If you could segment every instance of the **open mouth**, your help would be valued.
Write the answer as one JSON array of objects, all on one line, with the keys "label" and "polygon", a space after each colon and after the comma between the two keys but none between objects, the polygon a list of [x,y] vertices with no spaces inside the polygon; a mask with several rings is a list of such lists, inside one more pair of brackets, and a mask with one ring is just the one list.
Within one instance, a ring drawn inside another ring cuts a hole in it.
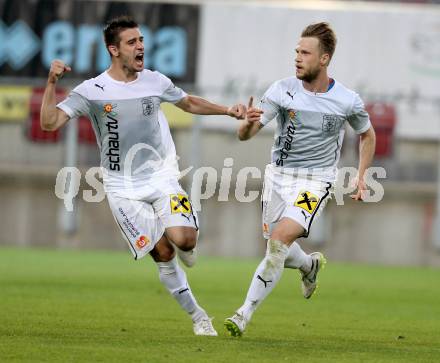
[{"label": "open mouth", "polygon": [[140,53],[135,56],[135,60],[137,64],[143,64],[144,58],[144,53]]}]

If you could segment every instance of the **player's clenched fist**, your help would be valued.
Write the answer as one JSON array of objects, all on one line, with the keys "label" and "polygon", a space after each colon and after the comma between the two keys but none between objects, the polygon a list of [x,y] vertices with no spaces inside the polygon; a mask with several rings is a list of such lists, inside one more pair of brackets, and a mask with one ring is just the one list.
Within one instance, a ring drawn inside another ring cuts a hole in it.
[{"label": "player's clenched fist", "polygon": [[260,121],[261,115],[264,112],[260,109],[256,108],[253,107],[253,97],[251,96],[249,100],[248,107],[246,115],[246,119],[248,122],[252,122],[252,123]]},{"label": "player's clenched fist", "polygon": [[241,104],[237,104],[229,108],[227,112],[228,116],[234,117],[237,119],[244,119],[246,115],[246,106]]},{"label": "player's clenched fist", "polygon": [[64,73],[72,71],[71,70],[71,68],[62,61],[60,60],[55,60],[51,63],[51,67],[50,67],[48,80],[49,82],[56,83],[64,74]]}]

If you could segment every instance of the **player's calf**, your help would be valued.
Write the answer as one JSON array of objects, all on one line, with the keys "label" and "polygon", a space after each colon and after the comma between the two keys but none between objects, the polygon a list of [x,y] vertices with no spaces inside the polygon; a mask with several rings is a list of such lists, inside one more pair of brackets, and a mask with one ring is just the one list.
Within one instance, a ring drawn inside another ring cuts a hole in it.
[{"label": "player's calf", "polygon": [[162,237],[152,250],[150,252],[151,257],[152,257],[155,262],[167,262],[172,260],[175,256],[175,251],[172,245],[169,243],[167,238],[163,235]]}]

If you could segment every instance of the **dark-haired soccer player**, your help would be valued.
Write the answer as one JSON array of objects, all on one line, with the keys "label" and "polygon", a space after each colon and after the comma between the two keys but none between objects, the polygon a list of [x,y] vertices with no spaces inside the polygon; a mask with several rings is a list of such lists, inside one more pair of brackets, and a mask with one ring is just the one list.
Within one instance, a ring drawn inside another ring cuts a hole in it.
[{"label": "dark-haired soccer player", "polygon": [[41,110],[41,127],[45,130],[56,130],[64,125],[70,118],[86,114],[92,123],[100,150],[105,189],[112,213],[135,258],[139,259],[149,253],[157,264],[160,280],[192,319],[195,335],[217,335],[207,314],[198,304],[189,286],[185,273],[175,258],[175,245],[181,261],[190,268],[195,262],[195,249],[198,230],[196,213],[192,209],[188,196],[179,183],[175,148],[166,118],[160,109],[161,102],[171,102],[186,112],[205,115],[227,115],[239,119],[245,116],[245,106],[237,105],[230,108],[212,103],[199,97],[188,95],[163,74],[144,69],[144,42],[138,25],[133,19],[123,16],[110,21],[104,30],[105,43],[111,58],[111,67],[96,77],[85,81],[75,88],[64,101],[56,105],[55,94],[56,83],[63,74],[72,70],[64,62],[57,60],[52,61]]}]

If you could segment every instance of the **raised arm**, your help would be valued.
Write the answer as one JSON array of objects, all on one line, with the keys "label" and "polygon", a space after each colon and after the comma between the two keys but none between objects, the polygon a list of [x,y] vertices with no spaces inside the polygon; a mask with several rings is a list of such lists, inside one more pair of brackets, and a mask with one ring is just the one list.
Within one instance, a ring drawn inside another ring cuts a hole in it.
[{"label": "raised arm", "polygon": [[209,101],[198,96],[188,95],[178,102],[175,105],[185,111],[193,114],[206,115],[227,115],[231,117],[235,117],[237,119],[244,119],[246,112],[246,108],[244,105],[238,104],[228,108],[228,107],[209,102]]},{"label": "raised arm", "polygon": [[241,121],[238,130],[238,136],[239,140],[243,141],[251,138],[264,126],[260,121],[263,111],[259,109],[253,107],[253,97],[251,96],[249,100],[248,107],[245,119]]},{"label": "raised arm", "polygon": [[358,177],[356,182],[357,184],[357,192],[355,195],[351,195],[351,199],[362,201],[364,196],[362,195],[367,188],[364,180],[365,172],[371,164],[373,160],[375,152],[376,139],[375,132],[372,126],[365,132],[360,134],[359,155]]},{"label": "raised arm", "polygon": [[57,81],[67,72],[71,71],[71,68],[59,60],[54,60],[51,65],[48,77],[47,84],[42,100],[40,116],[40,124],[42,129],[46,131],[54,131],[61,127],[69,120],[69,116],[62,110],[56,107],[56,93],[55,93]]}]

